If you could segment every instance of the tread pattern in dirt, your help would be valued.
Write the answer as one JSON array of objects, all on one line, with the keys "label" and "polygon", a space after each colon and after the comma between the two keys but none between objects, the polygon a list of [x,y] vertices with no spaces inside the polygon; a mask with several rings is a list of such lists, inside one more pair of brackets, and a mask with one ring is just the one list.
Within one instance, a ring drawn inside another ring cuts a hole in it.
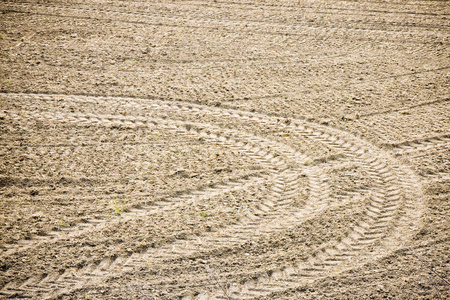
[{"label": "tread pattern in dirt", "polygon": [[[41,297],[52,296],[56,285],[59,289],[59,294],[78,289],[89,283],[93,276],[98,280],[107,280],[112,271],[131,272],[136,268],[151,261],[164,261],[230,245],[239,244],[255,235],[266,235],[318,214],[324,209],[334,205],[344,205],[350,201],[362,201],[353,195],[340,198],[331,195],[326,173],[321,163],[326,165],[328,160],[323,159],[311,164],[314,160],[270,136],[284,128],[315,143],[325,145],[355,164],[372,177],[374,185],[370,187],[364,217],[348,231],[346,239],[326,244],[305,262],[295,264],[288,268],[283,267],[273,270],[270,276],[261,276],[250,282],[230,286],[229,294],[239,298],[261,296],[284,289],[276,282],[289,280],[294,286],[338,268],[347,268],[370,258],[364,254],[368,246],[383,248],[387,246],[394,247],[407,237],[402,235],[406,228],[411,229],[421,210],[411,204],[412,199],[420,199],[420,192],[417,188],[418,179],[408,169],[401,166],[380,149],[347,134],[322,126],[297,120],[282,123],[279,119],[251,113],[179,103],[143,99],[140,103],[149,103],[153,109],[153,116],[103,114],[99,113],[68,113],[62,109],[50,111],[6,111],[1,117],[8,119],[73,124],[84,127],[98,126],[131,128],[154,127],[183,135],[191,135],[201,139],[206,143],[216,143],[226,148],[241,151],[268,168],[269,173],[229,183],[223,187],[213,187],[171,199],[151,208],[142,208],[124,217],[131,218],[181,205],[190,205],[216,193],[228,192],[234,188],[245,189],[249,185],[267,182],[273,183],[269,193],[261,203],[257,203],[233,225],[226,226],[219,231],[205,232],[196,239],[189,239],[145,250],[130,256],[118,256],[89,264],[77,273],[81,276],[74,278],[71,271],[45,276],[32,277],[27,282],[11,282],[1,290],[4,295],[32,295]],[[234,122],[229,130],[217,126],[224,118],[233,119],[248,125],[254,121],[272,130],[264,133],[264,137],[248,133]],[[200,111],[209,117],[208,124],[185,120],[186,116],[195,111]],[[71,96],[75,101],[84,102],[103,100],[113,102],[118,99]],[[308,195],[304,200],[301,196],[303,177],[307,178]],[[223,291],[205,292],[204,297],[221,297]],[[136,102],[122,101],[123,105],[133,105],[142,109],[146,105]],[[26,247],[36,247],[40,242],[30,242]],[[89,230],[102,226],[88,224]],[[33,95],[37,99],[53,96]],[[20,99],[23,95],[11,95]],[[79,228],[73,228],[76,235]]]}]

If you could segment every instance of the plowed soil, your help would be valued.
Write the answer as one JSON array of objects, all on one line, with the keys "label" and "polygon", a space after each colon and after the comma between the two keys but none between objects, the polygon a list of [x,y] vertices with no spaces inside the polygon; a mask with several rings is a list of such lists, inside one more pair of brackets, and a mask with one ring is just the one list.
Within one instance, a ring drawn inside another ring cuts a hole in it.
[{"label": "plowed soil", "polygon": [[224,1],[189,0],[177,1],[61,0],[5,0],[0,3],[0,299],[444,299],[450,299],[450,9],[447,1],[338,1],[286,0]]}]

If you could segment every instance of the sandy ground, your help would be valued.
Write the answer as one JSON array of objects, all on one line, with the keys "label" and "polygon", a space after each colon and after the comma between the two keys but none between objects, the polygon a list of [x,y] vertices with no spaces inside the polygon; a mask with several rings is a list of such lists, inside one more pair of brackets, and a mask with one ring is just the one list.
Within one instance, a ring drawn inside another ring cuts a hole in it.
[{"label": "sandy ground", "polygon": [[0,4],[0,298],[71,299],[450,299],[450,39],[450,7],[446,1],[309,1],[305,0],[229,1],[8,0]]}]

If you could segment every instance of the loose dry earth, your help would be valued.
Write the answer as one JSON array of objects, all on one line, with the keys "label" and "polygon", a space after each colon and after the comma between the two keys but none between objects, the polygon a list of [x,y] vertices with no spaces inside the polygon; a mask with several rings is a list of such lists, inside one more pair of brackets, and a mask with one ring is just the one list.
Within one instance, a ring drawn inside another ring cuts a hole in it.
[{"label": "loose dry earth", "polygon": [[445,1],[332,1],[284,0],[224,1],[5,0],[0,3],[0,298],[47,299],[381,299],[450,299],[450,5]]}]

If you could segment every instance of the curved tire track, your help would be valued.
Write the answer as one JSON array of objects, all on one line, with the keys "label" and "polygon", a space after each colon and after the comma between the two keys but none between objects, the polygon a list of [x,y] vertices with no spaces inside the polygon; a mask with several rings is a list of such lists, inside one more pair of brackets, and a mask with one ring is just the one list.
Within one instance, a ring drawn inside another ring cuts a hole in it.
[{"label": "curved tire track", "polygon": [[368,247],[380,247],[379,244],[391,247],[398,247],[402,244],[393,237],[401,238],[401,232],[408,232],[410,228],[414,228],[413,222],[419,218],[424,205],[415,206],[417,197],[421,198],[421,191],[417,185],[419,180],[412,172],[403,167],[390,165],[380,157],[372,156],[369,149],[365,149],[364,144],[356,144],[343,140],[337,140],[329,133],[308,129],[301,129],[304,134],[318,142],[329,144],[341,149],[352,159],[361,163],[372,175],[377,182],[378,187],[370,194],[369,203],[365,210],[365,218],[361,220],[347,233],[347,237],[330,246],[325,244],[321,250],[304,262],[294,264],[288,267],[283,267],[277,270],[272,270],[270,275],[261,273],[258,279],[241,284],[234,283],[224,296],[222,291],[203,294],[194,298],[205,299],[220,299],[231,294],[231,299],[247,299],[260,297],[279,292],[287,285],[291,288],[304,284],[321,277],[350,268],[355,265],[355,261],[361,264],[366,260],[377,256],[372,253],[366,254]]},{"label": "curved tire track", "polygon": [[[104,116],[91,114],[87,115],[69,115],[49,113],[29,113],[22,111],[21,113],[7,112],[3,117],[15,119],[33,119],[48,122],[69,122],[89,126],[93,125],[108,126],[147,126],[148,124],[169,130],[174,130],[179,134],[191,134],[236,149],[244,151],[262,164],[269,165],[277,175],[259,179],[255,177],[228,184],[222,187],[213,187],[171,199],[162,203],[156,203],[150,208],[136,209],[123,217],[128,219],[167,209],[172,209],[176,206],[191,204],[196,201],[200,201],[220,193],[231,192],[234,188],[243,189],[249,185],[270,180],[275,182],[272,198],[276,201],[280,198],[285,206],[295,194],[297,182],[294,174],[287,174],[286,170],[275,171],[278,169],[287,169],[286,164],[280,156],[264,149],[257,143],[262,143],[267,150],[269,143],[249,135],[240,138],[246,141],[245,143],[235,141],[234,137],[239,137],[239,133],[231,132],[226,135],[218,133],[211,133],[201,128],[202,124],[196,126],[182,121],[172,122],[164,119],[127,117],[123,118],[110,115]],[[73,279],[67,278],[73,274],[56,274],[31,278],[22,284],[10,283],[1,291],[5,295],[14,295],[18,293],[37,295],[41,298],[56,285],[59,289],[63,289],[64,283],[69,286],[73,286]],[[122,268],[142,260],[150,254],[141,253],[136,257],[132,257],[126,260],[122,259],[106,259],[98,264],[91,264],[87,267],[89,276],[85,278],[87,282],[93,273],[100,277],[101,269],[118,267]],[[253,222],[263,216],[275,206],[274,202],[268,200],[255,207],[242,218],[242,224],[237,225],[234,232],[241,231],[243,239],[251,227]],[[28,242],[23,246],[17,246],[6,253],[7,255],[20,250],[25,250],[31,247],[38,247],[41,243],[53,242],[60,238],[70,238],[70,235],[58,234],[54,238],[43,237],[38,240]],[[77,235],[94,230],[98,230],[108,222],[104,220],[94,220],[89,224],[84,224],[85,229],[80,230],[80,226],[72,228],[71,235]],[[172,249],[180,245],[167,246]],[[223,242],[228,238],[222,238]]]},{"label": "curved tire track", "polygon": [[[330,197],[326,176],[319,166],[306,166],[311,159],[291,148],[270,138],[264,138],[234,129],[225,129],[213,125],[184,121],[183,117],[195,111],[204,115],[210,124],[215,120],[234,119],[246,122],[256,122],[276,132],[281,128],[290,130],[296,134],[334,149],[361,166],[373,177],[376,186],[371,192],[365,211],[365,217],[348,230],[347,238],[325,244],[320,250],[304,262],[274,270],[269,275],[261,274],[258,279],[242,284],[236,283],[230,287],[229,294],[240,299],[261,296],[282,291],[287,281],[293,287],[322,276],[348,268],[368,260],[375,255],[367,252],[368,247],[375,248],[380,255],[387,249],[398,247],[408,236],[405,232],[412,231],[422,210],[420,184],[414,174],[381,150],[352,136],[327,127],[296,120],[292,123],[279,121],[281,119],[251,113],[157,100],[141,100],[152,107],[152,116],[124,116],[90,113],[86,114],[72,113],[29,112],[25,111],[18,113],[7,111],[2,117],[34,119],[44,121],[70,123],[85,126],[116,126],[133,128],[138,126],[163,128],[179,134],[189,134],[201,137],[207,142],[216,142],[224,147],[238,149],[272,170],[270,174],[260,178],[252,178],[236,182],[237,188],[245,188],[247,184],[256,184],[260,181],[273,181],[273,187],[266,200],[252,207],[252,211],[242,217],[240,223],[225,227],[223,231],[205,233],[198,239],[179,242],[156,249],[150,249],[125,257],[106,258],[99,262],[92,263],[76,274],[71,270],[61,273],[33,277],[22,283],[10,283],[2,289],[1,294],[11,296],[52,297],[81,288],[94,280],[103,281],[116,272],[129,272],[151,261],[162,261],[232,244],[238,244],[256,234],[265,234],[285,228],[288,224],[299,222],[320,212],[331,205],[341,205],[345,204]],[[229,192],[234,188],[233,183],[223,187],[210,188],[173,199],[151,209],[141,209],[137,214],[143,215],[176,206],[202,201],[211,194]],[[290,207],[290,203],[298,196],[299,175],[306,175],[309,180],[310,194],[305,204],[301,208]],[[67,96],[68,100],[97,104],[102,101],[108,103],[118,100],[113,98]],[[224,292],[220,291],[201,294],[197,298],[221,298]],[[129,98],[124,105],[143,109],[145,105]],[[52,99],[53,96],[31,95],[36,99]],[[133,214],[127,214],[128,218],[133,218]],[[167,112],[172,117],[167,119]]]}]

